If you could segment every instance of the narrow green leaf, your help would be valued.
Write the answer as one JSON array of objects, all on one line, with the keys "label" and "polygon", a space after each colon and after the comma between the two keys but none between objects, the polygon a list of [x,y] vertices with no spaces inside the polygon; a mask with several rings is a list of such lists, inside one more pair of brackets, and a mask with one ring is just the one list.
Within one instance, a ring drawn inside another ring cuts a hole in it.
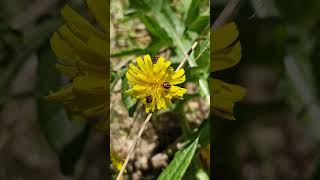
[{"label": "narrow green leaf", "polygon": [[199,180],[210,180],[210,178],[208,174],[202,169],[198,169],[196,173],[196,178]]},{"label": "narrow green leaf", "polygon": [[210,63],[210,41],[207,39],[204,40],[199,42],[199,44],[196,48],[194,54],[194,58],[197,63],[199,67],[203,68],[204,70],[208,72],[209,71]]},{"label": "narrow green leaf", "polygon": [[202,123],[199,128],[199,130],[196,134],[195,132],[194,138],[199,137],[199,144],[203,147],[207,146],[210,142],[210,118],[206,118],[208,119],[205,119]]},{"label": "narrow green leaf", "polygon": [[193,143],[186,148],[184,149],[179,150],[176,154],[174,158],[171,162],[160,175],[157,179],[160,180],[178,180],[182,179],[183,176],[191,162],[195,153],[198,143],[198,137]]},{"label": "narrow green leaf", "polygon": [[138,16],[142,22],[143,22],[146,27],[146,28],[151,35],[155,37],[160,38],[164,41],[170,41],[169,35],[167,33],[159,24],[153,17],[147,16],[142,12],[140,12]]},{"label": "narrow green leaf", "polygon": [[[183,37],[179,36],[179,35],[175,28],[170,22],[168,18],[163,14],[160,13],[155,15],[156,20],[158,21],[160,25],[167,33],[170,37],[173,42],[173,45],[177,47],[176,52],[180,59],[183,59],[184,56],[188,51],[192,45],[192,40],[185,38],[187,37],[181,36]],[[195,62],[194,63],[193,58],[191,55],[188,59],[189,64],[192,68],[193,67],[197,66]]]},{"label": "narrow green leaf", "polygon": [[117,52],[116,52],[112,54],[111,53],[111,57],[121,57],[130,55],[134,55],[145,54],[146,50],[141,48],[133,48],[135,49],[130,49]]},{"label": "narrow green leaf", "polygon": [[129,115],[133,115],[133,111],[134,112],[131,108],[134,108],[132,107],[136,106],[137,100],[132,98],[128,95],[125,93],[129,88],[129,86],[127,78],[124,75],[122,78],[121,89],[121,91],[122,101],[124,105],[129,112]]},{"label": "narrow green leaf", "polygon": [[200,80],[201,79],[205,79],[209,77],[209,72],[203,68],[201,67],[194,67],[190,68],[186,68],[185,70],[186,74],[186,78],[188,82],[196,82]]},{"label": "narrow green leaf", "polygon": [[160,0],[130,0],[129,3],[130,3],[130,7],[142,11],[146,12],[152,10],[156,11],[156,10],[160,11],[160,8],[161,10],[164,3],[168,3],[170,1]]},{"label": "narrow green leaf", "polygon": [[199,5],[201,1],[199,0],[192,0],[192,2],[191,2],[186,15],[185,18],[185,22],[186,26],[190,25],[196,18],[197,17],[199,16]]},{"label": "narrow green leaf", "polygon": [[45,99],[44,97],[49,94],[50,91],[55,91],[59,89],[62,85],[62,78],[60,73],[55,67],[56,60],[55,56],[49,47],[47,46],[39,50],[39,59],[37,72],[36,89],[36,95],[41,97],[37,99],[38,111],[38,115],[40,126],[48,141],[55,151],[59,152],[83,131],[85,126],[85,122],[80,123],[74,123],[70,121],[67,117],[62,104],[57,102],[52,102]]},{"label": "narrow green leaf", "polygon": [[209,27],[210,15],[200,15],[202,16],[198,16],[192,23],[188,28],[189,30],[194,31],[200,34],[208,25]]},{"label": "narrow green leaf", "polygon": [[183,22],[177,17],[176,12],[173,11],[173,10],[168,3],[167,3],[163,5],[162,13],[166,16],[167,19],[170,23],[172,27],[174,27],[175,30],[178,36],[182,36],[184,32],[185,28],[185,26]]}]

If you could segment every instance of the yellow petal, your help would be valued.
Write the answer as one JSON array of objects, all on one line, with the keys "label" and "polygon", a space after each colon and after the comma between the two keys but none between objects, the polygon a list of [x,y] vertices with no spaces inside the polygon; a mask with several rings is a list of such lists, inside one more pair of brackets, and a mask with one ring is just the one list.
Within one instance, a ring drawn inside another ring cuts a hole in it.
[{"label": "yellow petal", "polygon": [[104,0],[86,0],[87,4],[93,15],[99,24],[103,29],[105,31],[107,31],[108,27],[108,21],[107,23],[109,9],[109,5],[108,1]]},{"label": "yellow petal", "polygon": [[67,86],[69,87],[65,87],[65,88],[60,90],[56,92],[52,92],[47,96],[46,97],[47,99],[52,100],[63,100],[65,101],[73,99],[74,94],[73,96],[72,86]]},{"label": "yellow petal", "polygon": [[239,101],[243,99],[246,93],[245,89],[239,86],[223,82],[223,81],[216,79],[210,79],[210,84],[211,88],[210,88],[212,96],[211,95],[210,105],[214,113],[215,114],[221,117],[223,117],[229,119],[235,119],[233,115],[233,112],[234,104]]},{"label": "yellow petal", "polygon": [[236,25],[233,21],[232,23],[229,23],[217,29],[216,31],[212,32],[211,33],[210,39],[211,39],[212,48],[214,52],[225,48],[232,44],[237,38],[239,33],[237,29]]},{"label": "yellow petal", "polygon": [[86,117],[91,118],[105,116],[107,111],[107,109],[106,111],[107,105],[105,104],[99,104],[101,105],[91,107],[85,110],[83,113]]},{"label": "yellow petal", "polygon": [[74,66],[72,66],[68,65],[70,66],[60,64],[56,64],[56,68],[60,70],[63,74],[67,76],[72,77],[76,76],[78,72],[78,69]]},{"label": "yellow petal", "polygon": [[87,49],[87,47],[86,43],[77,36],[70,30],[68,26],[64,25],[58,29],[58,30],[60,37],[64,40],[71,46],[76,50],[78,50],[80,52],[86,49]]},{"label": "yellow petal", "polygon": [[241,101],[244,97],[246,95],[246,91],[243,87],[236,85],[224,82],[220,80],[212,78],[210,78],[210,86],[211,94],[214,96],[218,96],[218,95],[225,98],[226,99],[230,99],[235,102]]},{"label": "yellow petal", "polygon": [[107,53],[108,47],[107,41],[105,41],[99,38],[94,37],[90,38],[88,42],[88,46],[91,51],[95,53],[102,58],[95,58],[91,59],[91,61],[97,64],[102,64],[102,65],[107,63],[107,59],[109,58]]},{"label": "yellow petal", "polygon": [[123,163],[119,156],[113,151],[111,144],[110,145],[110,158],[113,166],[119,171],[122,169]]},{"label": "yellow petal", "polygon": [[149,54],[147,55],[145,55],[144,58],[144,63],[147,69],[151,70],[153,67],[152,68],[153,64],[150,56]]},{"label": "yellow petal", "polygon": [[169,95],[174,98],[177,98],[182,99],[184,94],[188,91],[184,88],[183,88],[176,86],[171,86],[169,90],[168,95]]},{"label": "yellow petal", "polygon": [[72,47],[59,37],[58,33],[55,32],[51,37],[50,40],[51,47],[55,54],[62,60],[67,64],[72,65],[70,64],[75,64],[79,59],[79,58]]},{"label": "yellow petal", "polygon": [[136,84],[137,82],[138,84],[137,78],[135,76],[131,75],[132,74],[128,71],[126,74],[126,78],[128,79],[128,83],[132,85]]},{"label": "yellow petal", "polygon": [[146,91],[147,87],[139,85],[134,85],[133,88],[134,91]]},{"label": "yellow petal", "polygon": [[74,90],[80,93],[91,94],[107,94],[107,84],[106,79],[102,78],[98,78],[93,76],[79,76],[74,79],[73,84]]},{"label": "yellow petal", "polygon": [[145,73],[147,72],[146,66],[142,58],[141,57],[137,57],[136,59],[137,63],[144,74]]},{"label": "yellow petal", "polygon": [[89,21],[88,21],[77,13],[77,12],[73,10],[70,6],[67,5],[62,9],[61,14],[62,16],[70,28],[84,39],[89,39],[89,37],[96,36],[101,38],[105,38],[105,36],[102,32],[98,31],[95,27],[91,25]]},{"label": "yellow petal", "polygon": [[183,76],[185,73],[184,69],[179,69],[177,72],[176,71],[172,77],[172,79],[177,79]]},{"label": "yellow petal", "polygon": [[212,54],[212,61],[210,65],[210,71],[217,71],[229,68],[237,64],[241,59],[241,47],[240,42],[237,42],[236,44],[232,46],[227,48],[220,52]]},{"label": "yellow petal", "polygon": [[185,82],[186,78],[186,76],[184,75],[176,79],[170,80],[170,84],[173,85],[180,84],[184,82]]},{"label": "yellow petal", "polygon": [[136,66],[131,63],[129,65],[130,70],[131,70],[135,73],[142,73],[142,71],[136,67]]},{"label": "yellow petal", "polygon": [[153,65],[155,66],[153,66],[155,70],[154,69],[155,74],[156,74],[161,71],[166,70],[171,64],[171,62],[169,61],[165,61],[165,59],[161,56],[158,60],[156,64]]}]

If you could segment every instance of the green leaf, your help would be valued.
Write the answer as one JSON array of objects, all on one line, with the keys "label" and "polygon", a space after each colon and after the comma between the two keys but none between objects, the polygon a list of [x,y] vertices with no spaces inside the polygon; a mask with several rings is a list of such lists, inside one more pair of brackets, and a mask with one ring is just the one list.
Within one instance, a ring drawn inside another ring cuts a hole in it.
[{"label": "green leaf", "polygon": [[118,81],[118,80],[122,79],[123,75],[124,76],[128,69],[127,67],[122,67],[124,68],[121,68],[118,72],[112,71],[111,72],[110,76],[111,75],[110,91],[114,91],[113,90],[116,85]]},{"label": "green leaf", "polygon": [[200,124],[199,130],[194,136],[194,138],[199,137],[199,144],[203,147],[208,146],[206,145],[210,144],[210,118],[208,118],[204,120],[201,125]]},{"label": "green leaf", "polygon": [[192,23],[188,28],[189,30],[194,31],[200,34],[209,24],[210,19],[210,15],[200,15],[202,16],[198,16]]},{"label": "green leaf", "polygon": [[209,73],[206,69],[205,71],[204,68],[200,67],[193,67],[191,68],[186,68],[185,70],[186,74],[186,78],[188,82],[196,82],[201,79],[205,79],[209,77]]},{"label": "green leaf", "polygon": [[[175,30],[178,36],[182,36],[184,32],[185,28],[185,26],[181,20],[177,17],[176,12],[174,12],[168,3],[167,3],[163,5],[162,14],[164,14],[169,22],[170,22],[171,26],[174,27]],[[155,15],[157,15],[156,13]]]},{"label": "green leaf", "polygon": [[186,148],[184,149],[179,150],[176,154],[174,158],[171,162],[160,175],[157,179],[160,180],[177,180],[182,179],[183,176],[191,162],[195,153],[198,143],[198,137],[193,143]]},{"label": "green leaf", "polygon": [[199,0],[192,0],[192,2],[191,2],[186,15],[185,18],[185,25],[187,26],[193,23],[193,22],[199,15],[199,5],[201,1]]},{"label": "green leaf", "polygon": [[80,158],[82,154],[83,150],[89,136],[90,130],[90,126],[86,126],[84,130],[76,137],[69,143],[65,146],[63,148],[59,154],[60,166],[61,171],[63,174],[64,175],[74,175],[75,167],[75,166],[77,162]]},{"label": "green leaf", "polygon": [[169,38],[169,40],[165,40],[160,37],[153,37],[152,41],[146,49],[146,52],[148,52],[144,54],[150,54],[151,57],[155,56],[159,51],[162,48],[170,45],[171,41]]},{"label": "green leaf", "polygon": [[48,143],[52,146],[55,151],[59,152],[68,144],[79,135],[83,131],[85,126],[85,122],[74,123],[69,120],[66,115],[64,111],[63,105],[60,103],[48,101],[44,97],[49,94],[49,91],[54,91],[59,89],[62,85],[62,78],[60,73],[55,67],[56,60],[55,56],[51,50],[49,46],[39,49],[39,59],[37,73],[36,88],[36,92],[37,96],[41,96],[37,100],[38,115],[40,126],[47,139]]},{"label": "green leaf", "polygon": [[157,9],[158,11],[163,8],[162,7],[164,3],[168,3],[170,1],[158,0],[130,0],[129,3],[130,3],[130,7],[133,8],[137,9],[138,10],[146,12],[152,10],[156,11]]},{"label": "green leaf", "polygon": [[200,68],[202,68],[207,72],[209,71],[210,63],[210,41],[207,39],[204,40],[199,42],[199,45],[195,48],[194,53],[194,58]]},{"label": "green leaf", "polygon": [[209,89],[208,78],[201,78],[199,81],[199,85],[201,92],[200,90],[200,95],[204,97],[205,97],[206,102],[209,104],[210,104],[210,93]]},{"label": "green leaf", "polygon": [[206,172],[202,169],[198,169],[196,173],[196,178],[199,180],[210,180],[210,178]]},{"label": "green leaf", "polygon": [[167,33],[159,24],[153,17],[145,15],[143,12],[140,12],[138,15],[139,19],[143,22],[146,27],[146,28],[151,35],[155,37],[160,38],[164,41],[170,41],[170,39]]},{"label": "green leaf", "polygon": [[[160,25],[167,33],[170,37],[173,42],[173,45],[177,47],[176,50],[176,52],[179,58],[182,59],[183,59],[184,56],[188,51],[192,45],[192,40],[188,39],[184,36],[180,37],[178,33],[173,25],[171,24],[169,19],[163,14],[160,13],[155,15],[156,20],[157,20]],[[193,58],[191,55],[188,59],[189,64],[192,68],[193,67],[197,66],[195,62],[194,63]]]},{"label": "green leaf", "polygon": [[132,55],[136,55],[145,54],[146,52],[146,50],[141,48],[136,48],[132,49],[129,49],[118,52],[116,52],[112,54],[111,53],[111,57],[120,57]]},{"label": "green leaf", "polygon": [[124,75],[122,78],[121,89],[121,91],[122,101],[124,105],[129,112],[129,116],[130,115],[132,116],[134,111],[130,108],[134,108],[135,105],[136,107],[137,101],[137,100],[132,98],[128,95],[125,93],[129,88],[129,86],[127,78]]}]

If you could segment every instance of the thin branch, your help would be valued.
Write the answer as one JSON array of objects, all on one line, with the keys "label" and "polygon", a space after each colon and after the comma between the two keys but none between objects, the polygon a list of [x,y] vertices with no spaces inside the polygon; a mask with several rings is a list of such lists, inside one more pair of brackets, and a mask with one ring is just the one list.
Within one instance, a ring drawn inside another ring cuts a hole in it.
[{"label": "thin branch", "polygon": [[189,50],[187,54],[185,54],[184,58],[179,65],[175,71],[176,72],[184,66],[188,58],[192,52],[198,44],[198,41],[196,41]]},{"label": "thin branch", "polygon": [[151,118],[152,117],[152,113],[149,113],[142,126],[132,146],[130,150],[122,167],[118,175],[116,180],[120,180],[124,171],[135,148],[135,147],[141,138],[141,136],[147,124]]},{"label": "thin branch", "polygon": [[212,27],[211,26],[211,31],[214,31],[219,27],[223,25],[231,19],[234,15],[237,10],[240,6],[240,0],[229,0],[228,4],[225,7],[219,16],[215,21]]}]

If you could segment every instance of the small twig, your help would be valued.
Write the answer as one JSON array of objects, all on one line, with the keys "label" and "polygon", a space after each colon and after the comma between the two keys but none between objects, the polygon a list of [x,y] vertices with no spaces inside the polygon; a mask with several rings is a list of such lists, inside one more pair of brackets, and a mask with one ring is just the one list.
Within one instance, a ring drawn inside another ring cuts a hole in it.
[{"label": "small twig", "polygon": [[179,65],[175,71],[176,72],[183,67],[187,60],[190,55],[197,45],[198,43],[198,41],[196,41],[189,50],[187,54],[185,54],[184,58]]},{"label": "small twig", "polygon": [[240,0],[229,0],[228,4],[225,7],[219,16],[215,21],[212,27],[211,26],[211,31],[214,31],[219,27],[223,25],[230,20],[235,13],[235,11],[239,8],[240,4]]},{"label": "small twig", "polygon": [[152,117],[152,113],[149,113],[142,126],[132,146],[130,150],[122,167],[122,168],[119,173],[116,180],[120,180],[125,169],[127,165],[135,147],[140,139],[143,132],[147,124],[151,118]]}]

